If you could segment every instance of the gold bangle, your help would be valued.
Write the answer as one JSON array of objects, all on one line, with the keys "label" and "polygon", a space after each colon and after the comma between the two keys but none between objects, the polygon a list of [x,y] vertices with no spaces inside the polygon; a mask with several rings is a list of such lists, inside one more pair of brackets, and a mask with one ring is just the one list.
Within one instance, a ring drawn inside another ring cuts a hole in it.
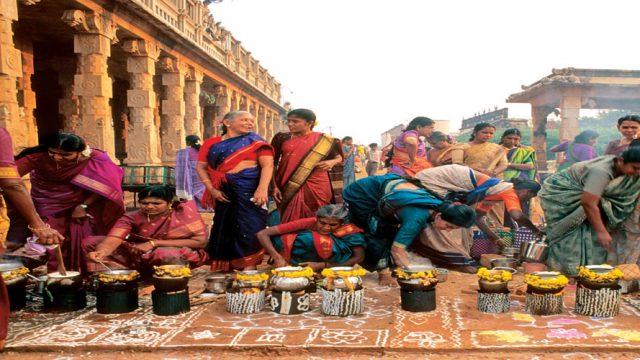
[{"label": "gold bangle", "polygon": [[209,180],[205,180],[207,179],[200,181],[203,183],[213,183]]},{"label": "gold bangle", "polygon": [[156,246],[155,241],[151,240],[149,242],[152,246],[154,249]]},{"label": "gold bangle", "polygon": [[27,226],[30,231],[35,232],[50,229],[50,225],[46,223],[45,222],[45,226],[41,228],[35,228],[29,225]]}]

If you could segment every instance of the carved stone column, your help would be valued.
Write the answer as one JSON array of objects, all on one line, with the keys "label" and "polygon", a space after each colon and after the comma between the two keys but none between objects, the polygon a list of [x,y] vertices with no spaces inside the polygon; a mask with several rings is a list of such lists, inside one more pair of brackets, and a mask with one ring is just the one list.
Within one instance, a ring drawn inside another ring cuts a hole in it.
[{"label": "carved stone column", "polygon": [[55,59],[53,68],[58,72],[58,83],[62,89],[63,93],[62,97],[58,102],[58,111],[63,119],[63,131],[68,132],[75,133],[80,120],[80,108],[79,99],[74,94],[74,77],[76,65],[74,62],[70,62],[65,59]]},{"label": "carved stone column", "polygon": [[161,131],[162,152],[161,157],[162,163],[168,165],[175,165],[176,150],[185,147],[185,139],[184,118],[185,114],[184,87],[185,84],[184,77],[186,70],[179,62],[169,57],[165,57],[161,59],[161,66],[163,70],[162,77],[162,84],[165,88],[165,99],[162,100]]},{"label": "carved stone column", "polygon": [[582,102],[581,99],[581,90],[570,88],[563,91],[561,105],[561,122],[560,137],[561,141],[566,140],[571,140],[580,133],[579,124],[579,115]]},{"label": "carved stone column", "polygon": [[78,10],[66,10],[61,19],[78,31],[74,36],[74,51],[78,56],[78,62],[77,71],[74,77],[74,95],[78,97],[80,106],[80,120],[74,132],[84,138],[89,146],[101,149],[109,153],[110,157],[115,158],[114,130],[112,115],[109,101],[112,96],[112,82],[107,69],[107,60],[111,53],[111,44],[117,41],[115,34],[117,27],[111,20],[100,14]]},{"label": "carved stone column", "polygon": [[19,84],[19,94],[22,100],[21,105],[20,117],[26,132],[26,146],[34,146],[38,144],[38,133],[36,121],[34,115],[34,111],[36,107],[36,95],[32,88],[32,77],[34,73],[33,48],[33,44],[30,42],[24,42],[21,45],[23,75]]},{"label": "carved stone column", "polygon": [[532,145],[536,151],[537,169],[541,171],[547,171],[547,156],[546,152],[547,138],[546,128],[547,122],[547,117],[554,109],[553,107],[543,106],[532,106]]},{"label": "carved stone column", "polygon": [[272,114],[269,110],[266,114],[266,131],[265,140],[270,141],[274,134],[274,127]]},{"label": "carved stone column", "polygon": [[258,106],[256,119],[257,121],[256,133],[257,133],[264,138],[266,138],[266,117],[265,110],[263,106]]},{"label": "carved stone column", "polygon": [[219,85],[214,88],[214,93],[216,98],[215,109],[215,117],[213,122],[214,132],[217,136],[218,134],[220,125],[222,124],[222,119],[228,112],[232,111],[232,104],[233,100],[229,94],[228,88],[223,85]]},{"label": "carved stone column", "polygon": [[127,60],[127,70],[130,75],[130,85],[131,89],[127,90],[127,105],[129,109],[129,123],[126,142],[127,152],[126,164],[161,164],[158,150],[158,131],[154,119],[154,110],[156,106],[156,94],[153,87],[153,78],[155,74],[155,63],[159,54],[157,44],[143,40],[133,39],[124,42],[123,49],[130,54]]},{"label": "carved stone column", "polygon": [[13,140],[14,149],[28,145],[28,138],[23,126],[20,122],[20,118],[19,107],[17,97],[17,78],[22,77],[22,65],[20,52],[16,48],[14,43],[12,27],[13,22],[18,19],[17,5],[16,0],[2,0],[0,3],[0,127],[6,128],[12,136]]},{"label": "carved stone column", "polygon": [[194,69],[189,69],[185,81],[184,94],[185,110],[184,123],[186,135],[196,135],[202,138],[201,119],[200,97],[201,87],[203,80],[203,73]]}]

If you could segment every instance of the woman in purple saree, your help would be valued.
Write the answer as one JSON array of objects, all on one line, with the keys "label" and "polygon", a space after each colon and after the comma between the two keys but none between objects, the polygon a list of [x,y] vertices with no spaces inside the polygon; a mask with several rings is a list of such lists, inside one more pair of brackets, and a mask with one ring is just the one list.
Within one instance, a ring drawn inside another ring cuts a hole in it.
[{"label": "woman in purple saree", "polygon": [[[81,137],[67,133],[59,133],[38,146],[23,150],[16,158],[16,163],[20,176],[30,174],[32,198],[39,214],[47,224],[64,236],[65,240],[61,245],[66,268],[73,270],[85,270],[85,262],[82,254],[82,240],[92,235],[105,235],[114,223],[124,212],[123,193],[121,188],[122,170],[112,162],[108,155],[103,151],[89,148]],[[51,271],[57,267],[55,256],[50,253],[48,266]]]},{"label": "woman in purple saree", "polygon": [[176,154],[175,179],[176,183],[176,195],[179,199],[194,200],[199,211],[203,211],[202,203],[202,199],[205,189],[204,185],[198,176],[196,168],[198,159],[199,150],[201,146],[199,137],[195,135],[188,135],[185,140],[188,147],[177,151]]}]

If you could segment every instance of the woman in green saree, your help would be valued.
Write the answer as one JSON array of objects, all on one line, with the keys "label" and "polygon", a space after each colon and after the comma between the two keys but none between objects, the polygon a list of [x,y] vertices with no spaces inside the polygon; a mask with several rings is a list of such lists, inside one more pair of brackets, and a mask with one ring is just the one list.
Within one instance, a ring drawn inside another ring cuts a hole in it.
[{"label": "woman in green saree", "polygon": [[547,179],[538,195],[541,199],[547,222],[547,232],[550,250],[547,262],[551,268],[562,271],[571,276],[577,276],[577,266],[604,263],[607,257],[607,250],[612,249],[612,238],[610,232],[632,215],[640,190],[640,148],[632,147],[618,156],[604,156],[575,164]]},{"label": "woman in green saree", "polygon": [[506,149],[506,155],[509,162],[507,169],[503,173],[503,179],[508,181],[513,179],[528,180],[535,180],[536,174],[536,156],[535,151],[532,147],[520,144],[521,136],[522,136],[520,130],[515,128],[505,130],[501,138],[500,144]]}]

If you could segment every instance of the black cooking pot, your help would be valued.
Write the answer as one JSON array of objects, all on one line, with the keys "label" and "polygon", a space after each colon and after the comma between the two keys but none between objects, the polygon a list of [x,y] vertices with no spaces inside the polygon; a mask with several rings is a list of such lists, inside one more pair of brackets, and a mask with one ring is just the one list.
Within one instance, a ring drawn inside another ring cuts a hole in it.
[{"label": "black cooking pot", "polygon": [[159,277],[153,274],[152,279],[152,283],[157,291],[162,292],[174,292],[184,290],[187,286],[190,278],[184,277]]},{"label": "black cooking pot", "polygon": [[[134,270],[112,270],[95,274],[97,281],[97,289],[100,290],[121,291],[125,291],[137,288],[140,277],[140,274],[135,275],[129,280],[125,280],[105,281],[110,277],[127,276],[138,272]],[[106,275],[107,279],[101,280],[101,275]]]}]

